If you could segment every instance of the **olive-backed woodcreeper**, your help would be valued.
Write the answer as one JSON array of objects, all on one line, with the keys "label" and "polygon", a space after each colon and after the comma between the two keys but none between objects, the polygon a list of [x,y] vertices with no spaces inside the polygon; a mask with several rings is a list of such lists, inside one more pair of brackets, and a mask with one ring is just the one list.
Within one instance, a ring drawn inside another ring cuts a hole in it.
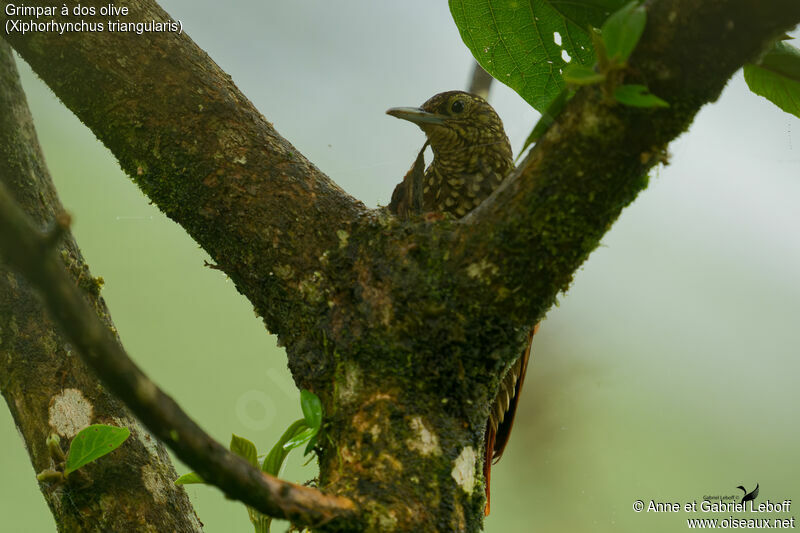
[{"label": "olive-backed woodcreeper", "polygon": [[[386,114],[416,123],[426,135],[427,141],[414,164],[403,180],[395,189],[388,210],[401,217],[432,212],[449,213],[460,219],[489,197],[513,168],[512,151],[501,121],[494,109],[481,97],[461,91],[450,91],[435,95],[418,108],[411,107],[391,108]],[[485,513],[489,514],[489,492],[491,465],[501,457],[509,439],[531,351],[531,341],[536,328],[531,328],[526,349],[505,374],[491,408],[485,432],[484,469],[487,501]],[[424,149],[429,145],[433,153],[433,161],[422,174]]]}]

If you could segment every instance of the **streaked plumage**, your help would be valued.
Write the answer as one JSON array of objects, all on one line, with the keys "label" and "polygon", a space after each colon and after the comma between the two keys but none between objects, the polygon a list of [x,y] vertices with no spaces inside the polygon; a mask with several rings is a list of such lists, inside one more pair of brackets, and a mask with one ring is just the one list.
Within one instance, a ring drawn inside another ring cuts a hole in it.
[{"label": "streaked plumage", "polygon": [[418,195],[421,187],[422,211],[447,212],[461,218],[491,194],[513,168],[512,151],[500,119],[492,107],[480,97],[460,91],[450,91],[435,95],[419,108],[392,108],[386,112],[391,115],[414,122],[425,132],[434,155],[433,161],[421,178],[413,173],[420,158],[401,184],[396,187],[389,210],[402,216],[414,211],[412,203],[414,195]]}]

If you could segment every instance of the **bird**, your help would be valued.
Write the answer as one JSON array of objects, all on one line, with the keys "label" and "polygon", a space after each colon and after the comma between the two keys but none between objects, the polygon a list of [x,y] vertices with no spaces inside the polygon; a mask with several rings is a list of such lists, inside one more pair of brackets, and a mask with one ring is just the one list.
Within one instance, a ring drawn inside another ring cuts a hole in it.
[{"label": "bird", "polygon": [[[449,91],[434,95],[419,107],[394,107],[385,112],[390,115],[417,124],[426,135],[426,141],[410,170],[394,190],[387,210],[401,218],[428,213],[448,214],[462,218],[492,194],[514,167],[511,147],[501,120],[496,112],[486,100],[479,96],[462,91]],[[531,352],[532,339],[538,328],[538,323],[529,333],[526,348],[504,375],[490,410],[484,437],[484,471],[486,498],[485,514],[489,515],[491,466],[499,460],[508,444]],[[433,160],[425,170],[423,152],[429,145],[433,153]]]},{"label": "bird", "polygon": [[744,494],[740,503],[743,504],[747,501],[752,501],[758,496],[759,490],[759,485],[758,482],[756,488],[752,492],[748,493],[746,489],[741,485],[736,488],[742,490]]},{"label": "bird", "polygon": [[[461,91],[450,91],[434,95],[420,107],[398,107],[387,110],[386,114],[416,123],[427,136],[427,141],[410,172],[395,189],[388,207],[391,212],[404,216],[416,211],[449,213],[459,218],[467,214],[491,194],[513,168],[512,150],[501,121],[494,109],[481,97]],[[427,144],[432,148],[434,158],[431,164],[424,172],[424,176],[410,176],[419,162]]]}]

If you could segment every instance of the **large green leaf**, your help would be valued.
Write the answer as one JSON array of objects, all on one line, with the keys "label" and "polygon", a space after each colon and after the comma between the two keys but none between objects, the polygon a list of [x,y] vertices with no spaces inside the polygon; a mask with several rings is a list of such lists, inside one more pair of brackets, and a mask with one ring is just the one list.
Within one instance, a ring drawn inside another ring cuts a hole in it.
[{"label": "large green leaf", "polygon": [[778,42],[762,59],[758,64],[749,64],[744,66],[744,73],[745,79],[751,91],[766,98],[785,111],[800,117],[800,50],[782,42]]},{"label": "large green leaf", "polygon": [[72,440],[66,461],[64,473],[66,475],[99,458],[109,453],[120,446],[129,436],[131,431],[127,428],[99,424],[86,427],[75,436]]},{"label": "large green leaf", "polygon": [[626,0],[449,0],[450,9],[463,40],[481,66],[500,81],[508,85],[539,111],[543,111],[549,103],[564,87],[561,71],[567,63],[561,55],[564,51],[573,62],[591,66],[595,61],[589,33],[589,26],[600,27],[606,18],[625,4]]}]

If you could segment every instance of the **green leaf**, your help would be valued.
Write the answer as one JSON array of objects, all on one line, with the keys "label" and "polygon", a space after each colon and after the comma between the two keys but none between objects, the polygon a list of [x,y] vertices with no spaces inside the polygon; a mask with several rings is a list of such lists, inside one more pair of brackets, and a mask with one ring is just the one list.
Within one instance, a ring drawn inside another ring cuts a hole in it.
[{"label": "green leaf", "polygon": [[255,445],[249,440],[239,436],[232,434],[232,437],[230,447],[231,452],[243,458],[255,467],[258,468],[257,450]]},{"label": "green leaf", "polygon": [[174,485],[197,484],[205,484],[205,482],[198,474],[194,472],[190,472],[181,476],[174,481]]},{"label": "green leaf", "polygon": [[565,51],[573,64],[592,65],[595,59],[589,34],[589,26],[600,26],[607,17],[625,4],[625,0],[449,0],[450,10],[463,40],[481,66],[494,77],[512,88],[537,110],[543,111],[564,87],[561,71],[567,63],[562,55]]},{"label": "green leaf", "polygon": [[[310,453],[312,452],[318,441],[318,433],[317,433],[309,440],[305,450],[304,451],[304,456],[306,456]],[[314,458],[313,457],[309,459],[309,461]]]},{"label": "green leaf", "polygon": [[646,24],[646,12],[643,6],[638,5],[638,2],[634,1],[627,4],[609,17],[602,26],[601,33],[608,59],[619,64],[624,63],[628,59],[638,43]]},{"label": "green leaf", "polygon": [[617,101],[625,105],[636,107],[669,107],[668,103],[657,96],[649,92],[648,88],[642,85],[631,85],[620,85],[615,89],[614,96]]},{"label": "green leaf", "polygon": [[564,80],[567,84],[578,85],[590,85],[599,83],[605,80],[605,76],[602,74],[597,72],[592,68],[587,66],[570,63],[564,69],[563,74]]},{"label": "green leaf", "polygon": [[99,458],[109,453],[120,446],[129,436],[131,431],[127,428],[99,424],[86,427],[75,436],[72,440],[66,461],[64,473],[66,475]]},{"label": "green leaf", "polygon": [[309,427],[319,430],[322,421],[323,413],[322,403],[317,395],[310,391],[303,389],[301,392],[301,407],[305,420]]},{"label": "green leaf", "polygon": [[300,446],[304,444],[317,434],[318,428],[307,427],[306,429],[295,436],[285,443],[282,447],[286,450],[290,450]]},{"label": "green leaf", "polygon": [[759,66],[770,69],[781,74],[796,80],[800,79],[800,50],[783,41],[778,41],[773,47],[759,62]]},{"label": "green leaf", "polygon": [[272,448],[265,458],[262,464],[262,471],[266,472],[274,476],[278,476],[283,463],[288,455],[289,450],[284,449],[284,445],[299,434],[308,429],[305,419],[299,419],[290,425],[280,438]]},{"label": "green leaf", "polygon": [[774,46],[761,60],[758,64],[749,64],[744,66],[744,76],[750,90],[754,93],[767,99],[785,111],[800,118],[800,50],[784,42],[778,41]]},{"label": "green leaf", "polygon": [[563,89],[553,100],[544,112],[529,135],[519,153],[518,159],[525,151],[529,145],[537,141],[541,138],[563,109],[566,103],[574,93],[567,89]]}]

